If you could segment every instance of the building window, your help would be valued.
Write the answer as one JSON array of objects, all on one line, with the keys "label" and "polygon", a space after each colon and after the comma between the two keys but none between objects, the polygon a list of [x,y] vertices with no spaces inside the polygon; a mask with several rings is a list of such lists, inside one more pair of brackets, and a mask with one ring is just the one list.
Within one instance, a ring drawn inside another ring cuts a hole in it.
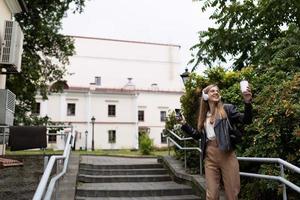
[{"label": "building window", "polygon": [[101,84],[101,77],[100,76],[96,76],[95,79],[95,85],[100,86]]},{"label": "building window", "polygon": [[76,106],[75,103],[68,103],[67,106],[67,116],[75,116],[75,112],[76,108],[75,110]]},{"label": "building window", "polygon": [[144,111],[143,110],[139,110],[138,113],[138,121],[144,121]]},{"label": "building window", "polygon": [[108,115],[109,117],[113,117],[116,116],[116,105],[108,105]]},{"label": "building window", "polygon": [[57,141],[57,131],[55,130],[49,130],[48,135],[48,143],[56,143]]},{"label": "building window", "polygon": [[38,101],[34,106],[32,110],[32,114],[39,115],[40,113],[40,105],[41,105]]},{"label": "building window", "polygon": [[116,131],[114,130],[109,130],[108,133],[108,142],[111,143],[116,143]]},{"label": "building window", "polygon": [[160,111],[160,120],[161,122],[165,122],[166,120],[166,111]]}]

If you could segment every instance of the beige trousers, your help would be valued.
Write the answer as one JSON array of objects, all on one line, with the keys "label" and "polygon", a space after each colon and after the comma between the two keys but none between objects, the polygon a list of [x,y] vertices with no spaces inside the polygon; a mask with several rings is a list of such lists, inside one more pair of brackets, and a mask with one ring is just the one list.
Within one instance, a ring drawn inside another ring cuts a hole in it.
[{"label": "beige trousers", "polygon": [[234,151],[226,152],[219,150],[216,140],[211,140],[213,141],[208,141],[206,150],[205,161],[205,175],[207,188],[206,189],[206,200],[218,200],[219,198],[220,182],[222,177],[224,185],[226,197],[227,200],[237,200],[240,189],[240,181],[239,168],[239,164]]}]

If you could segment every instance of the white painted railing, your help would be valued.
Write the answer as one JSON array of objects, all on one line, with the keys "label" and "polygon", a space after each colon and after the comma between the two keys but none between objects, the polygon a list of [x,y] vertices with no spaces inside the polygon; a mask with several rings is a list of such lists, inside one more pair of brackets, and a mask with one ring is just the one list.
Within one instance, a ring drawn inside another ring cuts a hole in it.
[{"label": "white painted railing", "polygon": [[[71,132],[68,133],[68,136],[65,144],[65,148],[63,154],[58,156],[56,155],[51,157],[44,172],[36,191],[34,195],[33,200],[39,200],[43,199],[46,200],[50,200],[53,193],[53,191],[57,182],[66,172],[70,155],[72,145],[74,137],[73,136],[73,127],[71,126],[51,126],[51,128],[71,128]],[[63,160],[64,162],[63,170],[58,174],[51,179],[49,185],[48,183],[49,181],[51,173],[56,162],[58,169],[58,165],[57,161],[59,160]]]}]

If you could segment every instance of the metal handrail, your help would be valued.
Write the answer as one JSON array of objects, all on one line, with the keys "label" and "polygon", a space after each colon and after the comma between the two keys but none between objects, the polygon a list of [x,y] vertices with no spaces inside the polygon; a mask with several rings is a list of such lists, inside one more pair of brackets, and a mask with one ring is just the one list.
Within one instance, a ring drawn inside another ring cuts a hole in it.
[{"label": "metal handrail", "polygon": [[269,158],[249,157],[237,157],[238,160],[241,161],[259,162],[278,163],[280,166],[280,176],[265,175],[253,173],[240,172],[240,175],[250,177],[267,179],[276,180],[282,183],[283,183],[283,199],[286,200],[287,198],[286,189],[286,185],[287,185],[291,188],[299,193],[300,193],[300,187],[296,185],[283,177],[285,176],[284,172],[284,167],[286,167],[292,171],[300,174],[300,168],[286,161],[279,158]]},{"label": "metal handrail", "polygon": [[185,150],[184,165],[185,170],[186,170],[187,162],[186,150],[195,150],[199,151],[200,155],[200,159],[199,163],[200,167],[200,175],[203,175],[202,166],[202,152],[201,148],[197,147],[186,147],[186,141],[189,140],[193,140],[193,138],[192,137],[184,138],[181,137],[177,135],[177,134],[170,130],[166,130],[170,133],[178,139],[178,140],[183,141],[184,141],[184,147],[183,147],[173,140],[171,137],[167,136],[168,148],[168,153],[170,156],[170,141],[178,147],[179,149],[184,150]]},{"label": "metal handrail", "polygon": [[172,131],[168,129],[166,130],[178,139],[178,140],[182,141],[189,140],[193,140],[193,138],[191,137],[183,138],[179,136],[175,133]]},{"label": "metal handrail", "polygon": [[64,160],[64,166],[62,172],[52,178],[48,186],[44,199],[51,199],[52,194],[56,183],[58,179],[62,177],[65,173],[67,168],[68,163],[73,139],[73,134],[72,136],[73,131],[73,127],[71,126],[60,126],[63,128],[71,128],[71,132],[68,134],[68,138],[67,138],[65,147],[63,155],[57,156],[51,156],[51,157],[45,170],[39,184],[35,193],[33,197],[33,200],[38,200],[42,199],[44,194],[54,165],[57,160]]},{"label": "metal handrail", "polygon": [[[286,200],[287,198],[286,189],[286,185],[287,185],[294,190],[299,193],[300,193],[300,187],[296,185],[288,180],[284,178],[284,167],[285,167],[295,172],[300,173],[300,168],[286,161],[279,158],[271,158],[251,157],[238,157],[236,158],[240,161],[259,162],[277,163],[280,164],[280,172],[281,170],[280,176],[265,175],[261,174],[252,173],[240,172],[240,176],[245,176],[259,178],[274,180],[280,181],[283,185],[283,199]],[[172,141],[178,148],[183,149],[189,150],[193,147],[185,147],[183,148],[178,144],[171,138],[168,135],[167,139]],[[182,138],[172,131],[168,130],[175,137],[180,140],[182,140],[185,138]],[[202,175],[202,164],[200,164],[200,175]],[[201,146],[199,147],[200,151],[200,155],[202,155],[201,148]],[[168,146],[170,152],[170,150],[169,141]],[[186,161],[186,156],[185,158],[185,163]],[[200,161],[201,163],[201,158]]]}]

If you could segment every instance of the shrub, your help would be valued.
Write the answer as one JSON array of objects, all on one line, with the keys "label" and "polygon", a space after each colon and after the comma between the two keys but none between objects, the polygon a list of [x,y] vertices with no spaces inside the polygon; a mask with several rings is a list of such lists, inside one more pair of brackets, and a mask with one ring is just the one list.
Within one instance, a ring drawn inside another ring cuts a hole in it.
[{"label": "shrub", "polygon": [[152,152],[154,148],[153,144],[153,140],[151,139],[147,133],[142,133],[140,136],[140,150],[143,155],[148,155]]}]

